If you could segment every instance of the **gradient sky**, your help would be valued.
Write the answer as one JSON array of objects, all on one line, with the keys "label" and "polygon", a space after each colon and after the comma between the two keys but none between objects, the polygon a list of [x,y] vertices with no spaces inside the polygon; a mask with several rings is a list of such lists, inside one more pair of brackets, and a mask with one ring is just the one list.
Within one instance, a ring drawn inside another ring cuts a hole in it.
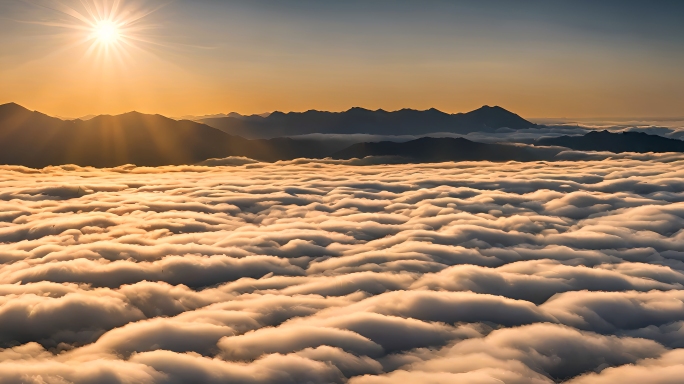
[{"label": "gradient sky", "polygon": [[[55,10],[67,6],[83,12],[80,0],[1,0],[0,5],[0,103],[13,102],[53,115],[75,117],[89,114],[120,113],[132,110],[176,116],[230,112],[259,113],[267,111],[344,110],[354,106],[392,110],[403,108],[425,109],[433,107],[449,112],[467,111],[483,105],[499,105],[527,117],[669,117],[684,116],[684,1],[426,1],[326,1],[122,0],[119,13],[153,11],[137,24],[145,29],[129,33],[132,38],[145,40],[106,55],[88,50],[91,44],[82,42],[89,33],[55,24],[77,24],[74,19]],[[98,2],[112,5],[114,0]]]}]

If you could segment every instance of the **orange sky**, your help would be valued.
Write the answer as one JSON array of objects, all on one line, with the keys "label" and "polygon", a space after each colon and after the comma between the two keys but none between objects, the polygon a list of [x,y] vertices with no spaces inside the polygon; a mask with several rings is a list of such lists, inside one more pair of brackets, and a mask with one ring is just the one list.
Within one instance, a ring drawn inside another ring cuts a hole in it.
[{"label": "orange sky", "polygon": [[[295,9],[279,9],[276,3],[240,3],[236,5],[203,0],[195,2],[179,1],[144,17],[138,25],[149,26],[130,32],[134,46],[121,45],[116,53],[101,55],[88,51],[93,41],[83,42],[90,32],[53,25],[58,22],[77,25],[74,19],[61,13],[31,5],[0,5],[0,14],[8,15],[0,27],[0,103],[13,102],[53,115],[71,117],[105,113],[116,114],[132,110],[175,116],[233,112],[258,113],[269,111],[344,110],[354,106],[392,110],[403,108],[427,109],[433,107],[448,112],[463,112],[484,105],[499,105],[527,117],[667,117],[684,115],[684,63],[679,28],[672,39],[659,39],[658,31],[636,31],[621,24],[594,17],[603,30],[572,24],[578,21],[556,9],[541,10],[547,14],[514,13],[474,8],[455,9],[447,2],[435,2],[423,9],[411,2],[379,3],[397,8],[388,14],[371,6],[341,6],[334,10],[313,2],[293,2]],[[124,1],[124,10],[155,10],[158,1]],[[77,2],[61,2],[79,10]]]}]

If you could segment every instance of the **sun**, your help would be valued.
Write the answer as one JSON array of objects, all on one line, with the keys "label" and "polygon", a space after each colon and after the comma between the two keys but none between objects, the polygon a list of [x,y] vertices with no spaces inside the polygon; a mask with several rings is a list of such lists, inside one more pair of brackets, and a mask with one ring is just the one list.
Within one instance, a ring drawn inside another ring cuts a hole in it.
[{"label": "sun", "polygon": [[[168,45],[158,40],[159,36],[151,32],[161,27],[159,23],[151,23],[152,14],[164,7],[166,3],[162,4],[155,8],[151,8],[144,0],[68,0],[70,4],[62,3],[66,0],[43,0],[52,2],[51,6],[46,8],[55,13],[52,20],[35,22],[51,27],[62,28],[70,31],[66,34],[74,38],[69,46],[76,47],[83,47],[85,56],[98,60],[103,59],[120,63],[133,57],[135,53],[146,52],[157,52]],[[31,2],[35,0],[24,0]]]},{"label": "sun", "polygon": [[109,45],[117,42],[121,36],[119,28],[113,21],[103,20],[96,23],[94,27],[92,36],[101,44],[105,45]]}]

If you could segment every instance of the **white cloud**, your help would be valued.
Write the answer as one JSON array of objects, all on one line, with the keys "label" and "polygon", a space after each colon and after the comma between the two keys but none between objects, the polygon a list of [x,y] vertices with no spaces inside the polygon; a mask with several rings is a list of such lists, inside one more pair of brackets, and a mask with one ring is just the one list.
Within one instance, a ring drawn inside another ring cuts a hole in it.
[{"label": "white cloud", "polygon": [[516,163],[473,162],[401,165],[378,159],[343,161],[302,159],[268,164],[240,159],[213,161],[210,166],[99,169],[65,166],[36,170],[20,167],[0,168],[0,382],[55,383],[121,382],[160,383],[206,382],[279,383],[388,383],[392,382],[549,383],[563,379],[579,384],[624,381],[671,383],[684,375],[684,360],[678,348],[684,347],[684,181],[684,156],[668,154],[599,155],[599,160]]}]

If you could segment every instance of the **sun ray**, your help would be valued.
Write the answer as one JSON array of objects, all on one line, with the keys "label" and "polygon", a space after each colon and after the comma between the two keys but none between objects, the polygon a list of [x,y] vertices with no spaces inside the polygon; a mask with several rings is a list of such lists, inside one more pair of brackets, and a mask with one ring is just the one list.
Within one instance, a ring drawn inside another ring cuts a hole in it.
[{"label": "sun ray", "polygon": [[35,5],[56,12],[58,17],[51,21],[26,21],[29,23],[65,29],[74,35],[76,41],[89,46],[84,50],[85,57],[93,57],[97,60],[111,58],[112,56],[131,57],[125,51],[131,49],[147,51],[150,46],[165,46],[156,42],[154,37],[149,35],[149,31],[159,28],[158,24],[149,23],[146,18],[168,4],[166,3],[151,8],[142,6],[140,2],[117,0],[79,0],[74,4],[68,5],[59,0],[25,0]]}]

